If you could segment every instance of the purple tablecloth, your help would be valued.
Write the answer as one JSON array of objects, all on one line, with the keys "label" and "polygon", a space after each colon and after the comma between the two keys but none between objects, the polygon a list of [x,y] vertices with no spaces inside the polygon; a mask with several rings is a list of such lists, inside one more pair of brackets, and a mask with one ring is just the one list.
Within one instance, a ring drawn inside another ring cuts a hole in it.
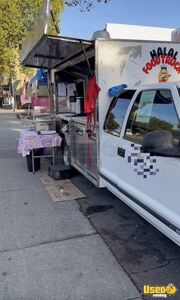
[{"label": "purple tablecloth", "polygon": [[21,153],[23,157],[24,157],[29,154],[31,150],[40,148],[53,147],[60,146],[62,138],[56,133],[39,134],[39,136],[36,132],[32,131],[25,130],[21,131],[18,143],[18,153]]}]

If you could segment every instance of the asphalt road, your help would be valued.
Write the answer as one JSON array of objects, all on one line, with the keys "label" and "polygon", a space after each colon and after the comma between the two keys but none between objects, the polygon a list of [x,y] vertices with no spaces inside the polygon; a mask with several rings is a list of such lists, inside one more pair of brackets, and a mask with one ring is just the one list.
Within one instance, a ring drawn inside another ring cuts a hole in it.
[{"label": "asphalt road", "polygon": [[[81,210],[104,240],[120,264],[124,269],[135,285],[141,294],[143,291],[143,285],[160,286],[165,286],[172,282],[179,291],[171,298],[175,300],[180,300],[180,248],[145,220],[106,189],[98,189],[89,182],[81,175],[76,175],[72,181],[86,194],[87,198],[78,201]],[[146,298],[148,299],[152,299],[150,295]]]}]

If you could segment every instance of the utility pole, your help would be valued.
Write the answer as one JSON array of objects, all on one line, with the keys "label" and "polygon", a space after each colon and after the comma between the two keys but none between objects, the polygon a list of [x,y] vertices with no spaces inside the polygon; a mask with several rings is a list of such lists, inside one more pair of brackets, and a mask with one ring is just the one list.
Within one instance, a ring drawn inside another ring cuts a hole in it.
[{"label": "utility pole", "polygon": [[12,108],[14,112],[15,110],[15,99],[14,90],[13,75],[13,70],[14,66],[12,62],[10,62],[10,86],[11,100]]}]

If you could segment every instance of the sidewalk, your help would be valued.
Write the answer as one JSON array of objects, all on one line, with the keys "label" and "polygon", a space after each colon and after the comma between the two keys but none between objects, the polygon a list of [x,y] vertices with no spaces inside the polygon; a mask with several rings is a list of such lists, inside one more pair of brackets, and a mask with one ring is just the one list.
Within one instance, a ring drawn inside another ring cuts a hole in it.
[{"label": "sidewalk", "polygon": [[27,171],[26,160],[17,154],[17,141],[22,126],[20,121],[16,119],[16,112],[1,112],[0,117],[0,232],[0,300],[7,300],[116,300],[141,299],[140,295],[109,249],[84,215],[80,212],[78,203],[75,201],[53,202],[39,178],[38,172],[34,175]]}]

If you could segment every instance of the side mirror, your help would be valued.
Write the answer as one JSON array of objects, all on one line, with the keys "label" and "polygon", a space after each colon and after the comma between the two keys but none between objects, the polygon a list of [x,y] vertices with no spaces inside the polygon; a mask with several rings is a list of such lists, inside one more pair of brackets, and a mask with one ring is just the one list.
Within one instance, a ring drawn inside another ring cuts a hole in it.
[{"label": "side mirror", "polygon": [[150,153],[152,155],[171,156],[169,155],[175,156],[173,155],[175,152],[175,148],[173,144],[173,137],[170,131],[164,130],[158,130],[150,132],[149,133],[145,135],[144,140],[142,146],[142,151],[146,153]]}]

